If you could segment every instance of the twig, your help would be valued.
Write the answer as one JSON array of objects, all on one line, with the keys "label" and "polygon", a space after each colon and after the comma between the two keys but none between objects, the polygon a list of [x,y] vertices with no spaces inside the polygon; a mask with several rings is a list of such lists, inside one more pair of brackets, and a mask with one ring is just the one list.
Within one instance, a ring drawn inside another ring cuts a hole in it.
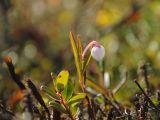
[{"label": "twig", "polygon": [[105,113],[101,108],[99,104],[95,103],[95,101],[93,101],[94,104],[99,111],[100,109],[100,111],[103,115],[104,116],[106,117],[106,114]]},{"label": "twig", "polygon": [[13,65],[11,57],[8,56],[4,58],[4,60],[7,65],[11,76],[14,81],[22,91],[24,95],[24,102],[26,105],[28,110],[32,115],[32,104],[31,106],[32,102],[31,104],[31,99],[30,95],[27,90],[25,86],[21,81],[19,76],[15,73],[15,69]]},{"label": "twig", "polygon": [[8,110],[4,108],[2,104],[0,104],[0,109],[1,109],[5,112],[11,115],[11,116],[15,116],[15,114]]},{"label": "twig", "polygon": [[151,91],[150,90],[150,85],[148,80],[148,76],[147,65],[145,64],[144,63],[141,67],[141,68],[143,72],[144,80],[147,88],[147,92]]},{"label": "twig", "polygon": [[119,90],[125,83],[127,79],[127,73],[126,71],[125,78],[122,79],[120,83],[116,86],[117,87],[113,89],[112,93],[115,94],[119,91]]},{"label": "twig", "polygon": [[32,107],[33,109],[32,99],[29,93],[27,92],[29,91],[24,90],[23,93],[24,97],[23,95],[24,108],[25,111],[29,111],[32,115],[33,112]]},{"label": "twig", "polygon": [[120,112],[119,105],[118,107],[115,103],[111,103],[113,102],[103,94],[102,93],[102,97],[104,98],[105,103],[110,105],[114,107],[113,108],[121,115],[121,110]]},{"label": "twig", "polygon": [[91,98],[90,102],[92,106],[91,105],[92,108],[93,118],[96,120],[96,113],[97,109],[96,111],[96,106],[94,102],[94,100],[95,99]]},{"label": "twig", "polygon": [[160,110],[158,108],[152,101],[144,91],[140,85],[137,81],[136,78],[134,81],[138,87],[142,92],[150,104],[159,112],[160,112]]},{"label": "twig", "polygon": [[40,117],[40,120],[43,120],[43,118],[40,112],[36,106],[34,104],[32,108],[34,110],[32,111]]},{"label": "twig", "polygon": [[36,87],[32,82],[32,81],[28,79],[27,81],[26,79],[26,82],[29,88],[31,89],[32,93],[37,100],[41,105],[42,106],[43,106],[48,115],[48,119],[50,120],[50,113],[46,105],[45,104],[45,103],[42,98]]},{"label": "twig", "polygon": [[93,110],[92,107],[90,100],[88,96],[86,96],[86,99],[88,103],[88,110],[89,116],[91,120],[95,120],[95,115]]},{"label": "twig", "polygon": [[53,118],[53,120],[60,120],[61,118],[60,119],[61,114],[58,110],[54,109],[53,110],[52,116],[53,116],[51,119]]},{"label": "twig", "polygon": [[7,65],[12,78],[14,80],[21,90],[25,90],[27,88],[25,86],[21,81],[19,77],[15,72],[15,71],[12,61],[11,57],[8,56],[4,58],[4,60]]}]

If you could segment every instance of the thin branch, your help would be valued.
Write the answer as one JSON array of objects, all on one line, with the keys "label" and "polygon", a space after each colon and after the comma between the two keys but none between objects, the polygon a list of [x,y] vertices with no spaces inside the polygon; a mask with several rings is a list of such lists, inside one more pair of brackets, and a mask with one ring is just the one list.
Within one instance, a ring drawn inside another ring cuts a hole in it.
[{"label": "thin branch", "polygon": [[147,88],[147,92],[151,91],[150,90],[150,85],[148,80],[148,76],[147,65],[145,64],[144,63],[141,67],[143,74],[145,83]]},{"label": "thin branch", "polygon": [[33,112],[32,107],[33,109],[33,105],[32,102],[33,102],[31,97],[28,91],[24,90],[23,92],[23,96],[24,108],[25,111],[29,111],[32,115]]},{"label": "thin branch", "polygon": [[26,82],[29,88],[31,89],[32,93],[37,100],[41,105],[42,106],[43,106],[48,115],[48,119],[50,120],[50,113],[46,105],[45,104],[45,103],[42,98],[36,87],[32,82],[32,81],[28,79],[27,81],[26,79]]},{"label": "thin branch", "polygon": [[5,108],[4,107],[1,103],[0,105],[0,109],[1,109],[5,112],[11,115],[11,116],[15,116],[15,114],[14,113],[10,111]]},{"label": "thin branch", "polygon": [[108,97],[103,94],[102,95],[103,99],[104,97],[105,104],[109,104],[109,105],[113,106],[114,110],[115,108],[117,112],[121,115],[122,115],[121,110],[120,112],[120,107],[109,99]]},{"label": "thin branch", "polygon": [[53,110],[52,116],[53,116],[51,119],[53,118],[53,120],[60,120],[61,118],[60,119],[61,114],[58,110],[54,109]]},{"label": "thin branch", "polygon": [[125,78],[122,79],[120,83],[116,86],[117,87],[113,89],[112,93],[115,94],[119,91],[119,90],[125,83],[127,79],[127,73],[126,71]]},{"label": "thin branch", "polygon": [[137,81],[136,78],[134,81],[138,87],[142,92],[150,104],[150,106],[151,104],[153,108],[154,107],[159,113],[160,111],[158,108],[152,101],[144,91],[140,85]]},{"label": "thin branch", "polygon": [[8,56],[4,58],[4,60],[7,65],[11,76],[14,81],[22,91],[24,96],[23,99],[24,97],[25,108],[26,106],[28,110],[32,115],[32,103],[30,95],[27,90],[25,86],[21,81],[19,76],[15,73],[15,69],[13,65],[11,57]]},{"label": "thin branch", "polygon": [[86,96],[86,99],[88,103],[88,113],[91,120],[95,120],[95,116],[94,112],[92,108],[92,105],[88,96]]},{"label": "thin branch", "polygon": [[34,113],[38,115],[40,118],[40,120],[43,120],[43,118],[38,108],[33,104],[32,108]]},{"label": "thin branch", "polygon": [[104,116],[106,117],[106,114],[105,113],[101,108],[99,104],[95,103],[94,99],[92,102],[93,102],[96,107],[103,115]]},{"label": "thin branch", "polygon": [[8,67],[10,74],[12,78],[21,90],[25,90],[27,88],[25,86],[21,81],[19,77],[15,72],[15,71],[12,61],[11,57],[8,56],[4,58],[4,60]]}]

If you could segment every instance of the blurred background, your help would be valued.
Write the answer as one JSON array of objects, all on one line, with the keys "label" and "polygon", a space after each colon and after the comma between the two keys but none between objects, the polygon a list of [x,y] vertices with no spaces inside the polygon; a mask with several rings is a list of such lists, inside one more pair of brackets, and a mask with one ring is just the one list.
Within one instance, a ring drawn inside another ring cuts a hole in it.
[{"label": "blurred background", "polygon": [[[28,77],[32,79],[37,86],[50,80],[50,72],[58,73],[63,69],[69,70],[71,75],[76,76],[75,69],[74,60],[69,41],[69,32],[72,31],[75,36],[79,33],[84,47],[93,39],[98,41],[103,44],[106,50],[105,63],[105,72],[109,73],[110,83],[110,89],[114,88],[124,76],[125,72],[128,71],[128,80],[126,85],[118,92],[121,93],[128,90],[134,93],[134,84],[132,81],[139,73],[139,67],[144,63],[148,63],[149,79],[152,84],[158,87],[160,84],[159,80],[160,74],[160,46],[159,48],[160,40],[160,0],[0,0],[0,68],[0,99],[3,100],[7,99],[17,87],[10,77],[6,66],[3,60],[3,57],[8,55],[12,57],[17,73],[20,73],[22,80]],[[95,76],[99,73],[99,69],[93,59],[88,70],[88,76],[96,81]],[[124,94],[120,94],[124,101]],[[119,95],[117,92],[117,98]]]}]

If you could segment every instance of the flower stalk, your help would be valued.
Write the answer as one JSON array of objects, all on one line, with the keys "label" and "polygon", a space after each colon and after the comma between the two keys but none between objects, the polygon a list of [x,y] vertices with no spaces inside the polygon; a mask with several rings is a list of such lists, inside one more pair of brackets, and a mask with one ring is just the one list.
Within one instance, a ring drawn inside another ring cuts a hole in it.
[{"label": "flower stalk", "polygon": [[100,44],[96,41],[92,40],[94,41],[92,41],[87,45],[82,54],[82,60],[84,60],[84,57],[86,53],[89,48],[91,49],[91,54],[93,58],[97,61],[100,61],[104,58],[105,54],[105,48]]},{"label": "flower stalk", "polygon": [[96,41],[92,40],[94,41],[92,41],[87,45],[82,54],[82,59],[83,61],[86,53],[87,53],[88,49],[94,47],[92,46],[100,47],[100,44]]}]

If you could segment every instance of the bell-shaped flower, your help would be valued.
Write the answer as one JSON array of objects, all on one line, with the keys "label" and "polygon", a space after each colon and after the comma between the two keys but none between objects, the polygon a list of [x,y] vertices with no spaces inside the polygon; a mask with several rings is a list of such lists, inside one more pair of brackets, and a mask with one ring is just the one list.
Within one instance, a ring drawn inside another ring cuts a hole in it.
[{"label": "bell-shaped flower", "polygon": [[83,52],[82,55],[82,60],[83,60],[86,53],[89,48],[91,49],[91,54],[94,59],[98,61],[100,61],[104,58],[105,54],[105,48],[100,44],[96,41],[91,41],[86,47]]},{"label": "bell-shaped flower", "polygon": [[91,53],[92,56],[95,60],[100,61],[104,58],[105,54],[105,48],[101,45],[96,46],[96,44],[93,48],[92,46]]}]

